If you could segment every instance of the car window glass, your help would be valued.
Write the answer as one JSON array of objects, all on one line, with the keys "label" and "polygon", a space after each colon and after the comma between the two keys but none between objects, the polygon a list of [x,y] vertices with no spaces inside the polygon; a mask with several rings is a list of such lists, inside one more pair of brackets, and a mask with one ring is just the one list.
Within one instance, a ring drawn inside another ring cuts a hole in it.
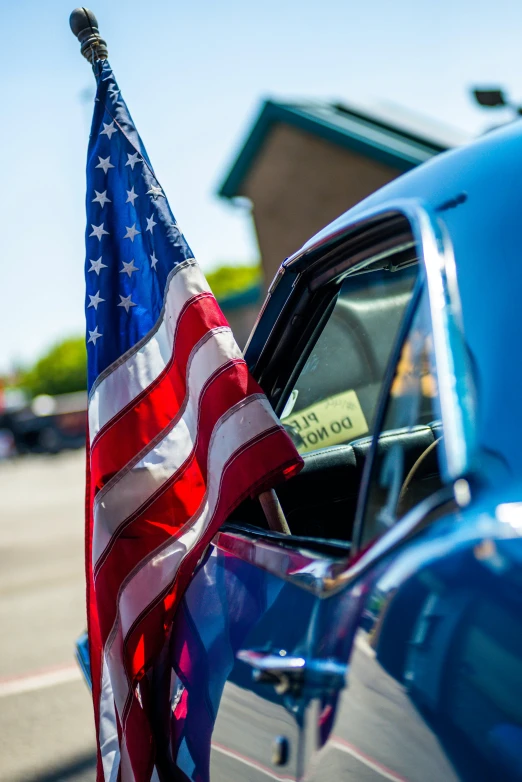
[{"label": "car window glass", "polygon": [[330,317],[299,375],[282,414],[281,419],[302,454],[323,448],[349,442],[370,432],[376,406],[386,369],[405,309],[411,297],[417,270],[416,265],[391,272],[381,269],[348,277],[344,282]]},{"label": "car window glass", "polygon": [[439,457],[442,449],[443,435],[439,404],[438,387],[433,357],[433,344],[426,292],[423,293],[400,354],[387,402],[383,424],[379,431],[377,447],[372,468],[363,526],[363,545],[381,535],[409,510],[441,487]]}]

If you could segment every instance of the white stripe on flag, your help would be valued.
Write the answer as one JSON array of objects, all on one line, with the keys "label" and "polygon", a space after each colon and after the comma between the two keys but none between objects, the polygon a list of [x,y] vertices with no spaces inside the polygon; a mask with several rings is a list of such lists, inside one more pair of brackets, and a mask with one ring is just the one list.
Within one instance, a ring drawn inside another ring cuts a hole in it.
[{"label": "white stripe on flag", "polygon": [[[135,621],[174,579],[184,557],[200,540],[212,518],[219,499],[221,479],[224,469],[236,451],[274,425],[274,414],[267,400],[257,395],[253,395],[227,413],[216,425],[209,448],[208,461],[208,495],[184,534],[144,562],[121,591],[118,606],[119,611],[115,626],[106,646],[106,653],[111,673],[123,670],[123,639]],[[113,678],[114,697],[120,718],[128,695],[128,683],[118,676],[118,682]]]},{"label": "white stripe on flag", "polygon": [[103,659],[102,682],[100,701],[99,743],[105,782],[116,782],[120,763],[120,753],[114,699],[109,671],[105,658]]},{"label": "white stripe on flag", "polygon": [[175,473],[191,453],[197,436],[199,402],[203,387],[212,374],[232,358],[243,358],[229,328],[223,327],[212,331],[192,356],[187,371],[188,403],[182,416],[171,431],[155,445],[128,471],[123,471],[110,481],[97,496],[94,505],[93,562],[94,567],[109,543],[112,535],[123,521],[128,518]]},{"label": "white stripe on flag", "polygon": [[89,433],[91,443],[102,428],[156,379],[165,368],[172,356],[174,336],[180,312],[188,301],[194,296],[210,289],[199,267],[195,262],[175,269],[169,283],[165,299],[164,312],[159,326],[139,349],[131,352],[122,363],[116,362],[111,372],[96,385],[89,400]]}]

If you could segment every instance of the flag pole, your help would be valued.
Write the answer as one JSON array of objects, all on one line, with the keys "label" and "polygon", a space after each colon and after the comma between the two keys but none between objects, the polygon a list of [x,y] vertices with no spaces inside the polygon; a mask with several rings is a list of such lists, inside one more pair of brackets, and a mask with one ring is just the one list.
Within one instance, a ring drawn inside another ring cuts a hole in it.
[{"label": "flag pole", "polygon": [[97,60],[108,59],[108,54],[107,43],[101,36],[99,32],[97,19],[92,11],[84,7],[80,7],[73,10],[70,16],[69,21],[72,32],[78,39],[81,45],[81,54],[92,64]]},{"label": "flag pole", "polygon": [[269,489],[259,494],[258,498],[267,521],[268,525],[271,530],[285,534],[290,534],[289,526],[276,493],[274,489]]}]

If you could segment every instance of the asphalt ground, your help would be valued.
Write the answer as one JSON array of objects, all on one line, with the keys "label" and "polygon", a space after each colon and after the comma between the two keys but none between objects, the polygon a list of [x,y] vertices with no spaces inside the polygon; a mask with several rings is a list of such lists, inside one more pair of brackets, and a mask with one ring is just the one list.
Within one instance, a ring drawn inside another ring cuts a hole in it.
[{"label": "asphalt ground", "polygon": [[54,782],[59,780],[94,781],[95,749],[90,695],[78,671],[74,657],[74,642],[85,626],[85,602],[83,544],[83,497],[85,456],[83,451],[73,451],[54,456],[25,457],[0,464],[0,782]]}]

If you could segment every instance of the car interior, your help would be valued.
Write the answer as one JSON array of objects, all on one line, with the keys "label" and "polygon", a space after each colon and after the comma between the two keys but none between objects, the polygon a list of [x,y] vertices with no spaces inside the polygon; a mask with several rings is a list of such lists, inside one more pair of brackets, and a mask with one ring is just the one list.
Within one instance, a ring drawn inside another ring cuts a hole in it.
[{"label": "car interior", "polygon": [[[324,317],[318,319],[310,300],[309,335],[299,334],[300,347],[291,364],[286,355],[286,378],[279,374],[272,384],[281,394],[275,400],[266,380],[264,386],[287,431],[303,456],[304,467],[300,473],[276,489],[295,544],[306,543],[345,556],[352,540],[364,467],[370,451],[380,396],[391,389],[373,463],[373,475],[386,472],[391,459],[400,462],[401,477],[396,500],[396,510],[398,517],[441,486],[436,445],[442,440],[441,424],[430,393],[417,404],[407,396],[401,402],[394,391],[398,382],[410,379],[413,366],[403,350],[421,288],[417,253],[412,237],[403,233],[400,241],[391,242],[387,252],[372,255],[343,271],[339,260],[331,279],[321,285],[321,291],[330,290],[330,300],[323,295],[321,301]],[[267,523],[259,503],[252,499],[244,502],[229,518],[227,523],[250,528],[276,539],[277,533],[266,533]],[[376,490],[369,493],[366,513],[375,516],[386,501],[387,488],[376,480]],[[402,403],[405,413],[390,415]],[[336,257],[346,257],[346,248],[340,247]],[[308,290],[313,289],[314,277],[307,281]],[[329,259],[324,260],[316,265],[322,270]],[[430,368],[421,370],[429,377]]]}]

